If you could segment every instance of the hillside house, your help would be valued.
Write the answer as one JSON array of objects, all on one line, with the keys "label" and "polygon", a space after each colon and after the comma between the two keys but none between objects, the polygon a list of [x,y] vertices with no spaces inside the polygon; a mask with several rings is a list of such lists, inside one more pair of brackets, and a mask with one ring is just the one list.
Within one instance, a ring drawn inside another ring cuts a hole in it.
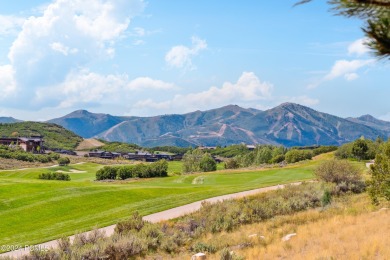
[{"label": "hillside house", "polygon": [[34,136],[30,137],[1,137],[0,139],[0,143],[1,145],[12,146],[18,146],[27,152],[40,153],[44,153],[45,149],[44,148],[44,141],[42,136]]},{"label": "hillside house", "polygon": [[118,158],[122,155],[119,153],[114,152],[98,151],[93,151],[88,153],[89,157],[93,157],[105,159],[113,159]]}]

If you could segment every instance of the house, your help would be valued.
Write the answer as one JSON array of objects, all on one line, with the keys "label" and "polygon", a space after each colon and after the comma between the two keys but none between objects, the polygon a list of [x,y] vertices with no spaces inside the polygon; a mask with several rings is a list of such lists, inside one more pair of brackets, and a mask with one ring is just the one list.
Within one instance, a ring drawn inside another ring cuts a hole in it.
[{"label": "house", "polygon": [[254,145],[246,145],[246,148],[251,151],[255,149],[257,147]]},{"label": "house", "polygon": [[174,160],[170,154],[160,153],[156,154],[152,154],[148,152],[141,151],[137,151],[134,153],[127,153],[123,155],[122,154],[123,158],[130,160],[134,160],[148,162],[153,162],[164,159],[168,161]]},{"label": "house", "polygon": [[121,154],[119,153],[114,152],[98,151],[93,151],[88,153],[89,157],[101,158],[106,159],[113,159],[121,157]]},{"label": "house", "polygon": [[77,153],[73,151],[69,150],[60,149],[56,149],[52,151],[60,154],[71,155],[75,155],[73,156],[77,155]]},{"label": "house", "polygon": [[1,137],[0,139],[0,143],[1,145],[12,146],[18,146],[27,152],[40,153],[44,153],[45,149],[44,148],[44,141],[42,136],[34,136],[30,137]]}]

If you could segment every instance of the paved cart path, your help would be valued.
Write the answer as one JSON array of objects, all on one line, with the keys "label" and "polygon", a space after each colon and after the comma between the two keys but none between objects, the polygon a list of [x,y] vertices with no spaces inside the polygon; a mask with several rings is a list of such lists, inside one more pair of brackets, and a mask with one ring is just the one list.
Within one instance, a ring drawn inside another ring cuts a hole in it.
[{"label": "paved cart path", "polygon": [[[235,199],[256,194],[273,190],[281,189],[285,187],[285,185],[275,185],[277,186],[272,186],[251,190],[230,194],[224,195],[202,200],[156,213],[148,215],[142,218],[153,223],[176,218],[198,210],[199,210],[203,201],[213,203],[220,201],[231,199]],[[0,257],[9,257],[20,258],[23,256],[28,254],[31,249],[41,249],[57,248],[57,240],[53,240],[47,242],[29,247],[27,246],[23,248],[5,253],[1,254],[0,253]],[[98,229],[99,231],[103,231],[107,237],[113,234],[115,229],[116,224],[102,228]],[[285,184],[288,185],[300,185],[302,182],[294,182],[296,183]],[[70,236],[70,241],[72,242],[75,236]],[[93,231],[90,231],[83,233],[87,235]]]}]

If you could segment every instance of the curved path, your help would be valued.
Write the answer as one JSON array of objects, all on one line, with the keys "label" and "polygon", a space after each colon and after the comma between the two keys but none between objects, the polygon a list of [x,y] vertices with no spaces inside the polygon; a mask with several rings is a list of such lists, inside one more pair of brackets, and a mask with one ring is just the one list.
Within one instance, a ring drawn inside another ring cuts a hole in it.
[{"label": "curved path", "polygon": [[[215,197],[195,202],[174,208],[160,212],[148,215],[143,217],[144,220],[154,223],[179,217],[195,211],[199,210],[203,201],[213,203],[224,200],[241,198],[247,196],[253,195],[259,193],[280,189],[285,187],[285,185],[277,185],[256,189],[230,194]],[[1,254],[0,253],[0,257],[9,257],[20,258],[23,256],[28,254],[30,250],[30,247],[26,246],[26,247],[13,251]],[[36,245],[31,248],[45,250],[43,249],[56,248],[57,246],[57,240],[53,240],[48,242]],[[104,232],[106,236],[113,235],[116,225],[111,225],[97,230]],[[299,185],[303,182],[294,182],[296,183],[285,184],[288,185]],[[70,241],[72,242],[75,236],[70,236]],[[90,231],[83,233],[87,235],[92,231]]]}]

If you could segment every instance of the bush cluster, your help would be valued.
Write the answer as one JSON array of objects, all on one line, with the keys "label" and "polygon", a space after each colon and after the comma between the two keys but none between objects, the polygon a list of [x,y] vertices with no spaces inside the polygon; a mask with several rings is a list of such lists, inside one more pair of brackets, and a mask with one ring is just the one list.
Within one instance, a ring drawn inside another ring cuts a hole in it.
[{"label": "bush cluster", "polygon": [[361,138],[359,139],[358,139],[353,142],[347,143],[339,147],[335,153],[336,158],[341,159],[348,159],[367,160],[374,159],[376,155],[379,151],[379,146],[384,142],[379,138],[375,141],[369,140],[363,139],[365,138]]},{"label": "bush cluster", "polygon": [[57,180],[70,181],[71,179],[69,175],[69,174],[57,172],[52,172],[54,173],[43,173],[38,176],[39,179],[52,180]]},{"label": "bush cluster", "polygon": [[287,163],[293,163],[305,160],[309,160],[312,159],[313,155],[313,152],[310,150],[302,150],[292,149],[285,154],[285,159]]},{"label": "bush cluster", "polygon": [[375,158],[375,162],[371,167],[370,175],[371,173],[371,178],[368,182],[368,192],[374,204],[379,204],[382,199],[390,201],[390,139],[388,141],[380,145],[379,151]]},{"label": "bush cluster", "polygon": [[168,176],[168,164],[165,160],[161,160],[155,163],[145,164],[141,163],[141,164],[130,165],[120,166],[105,166],[96,172],[96,180],[105,180],[109,179],[113,180],[118,179],[139,178],[165,177]]},{"label": "bush cluster", "polygon": [[366,186],[362,175],[360,171],[349,162],[345,160],[338,160],[335,159],[331,160],[325,161],[321,164],[315,169],[315,174],[318,179],[325,182],[334,184],[332,193],[338,195],[338,194],[347,192],[360,193],[364,191]]},{"label": "bush cluster", "polygon": [[7,146],[1,145],[0,146],[0,156],[1,158],[10,159],[14,159],[22,161],[30,162],[34,162],[47,163],[52,161],[58,154],[53,153],[51,154],[35,154],[23,151],[24,150],[16,149],[12,149]]},{"label": "bush cluster", "polygon": [[205,153],[201,150],[199,149],[189,150],[186,154],[185,153],[182,160],[183,162],[183,172],[185,173],[200,172],[205,172],[216,171],[217,167],[217,163],[216,162],[209,153]]},{"label": "bush cluster", "polygon": [[275,164],[282,163],[284,160],[288,163],[293,163],[298,162],[304,160],[310,160],[314,156],[324,153],[334,151],[338,148],[335,146],[321,146],[316,148],[312,147],[297,147],[288,149],[282,146],[263,145],[259,145],[252,151],[246,151],[239,154],[234,157],[229,159],[225,161],[225,169],[233,169],[243,167],[255,166],[265,164]]},{"label": "bush cluster", "polygon": [[59,166],[65,166],[69,164],[70,163],[70,159],[67,157],[60,157],[62,158],[58,158],[58,162]]}]

